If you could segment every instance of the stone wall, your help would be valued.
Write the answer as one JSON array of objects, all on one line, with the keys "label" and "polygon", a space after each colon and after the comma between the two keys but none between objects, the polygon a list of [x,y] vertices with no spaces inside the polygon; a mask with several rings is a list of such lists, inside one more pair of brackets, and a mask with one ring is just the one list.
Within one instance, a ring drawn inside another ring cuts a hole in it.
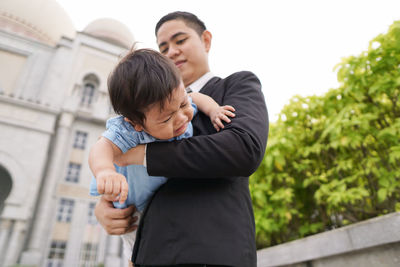
[{"label": "stone wall", "polygon": [[400,266],[400,212],[397,212],[355,224],[304,238],[258,251],[258,267],[278,266],[303,267],[323,267],[344,266],[348,267],[357,266],[370,267],[380,266],[395,267]]}]

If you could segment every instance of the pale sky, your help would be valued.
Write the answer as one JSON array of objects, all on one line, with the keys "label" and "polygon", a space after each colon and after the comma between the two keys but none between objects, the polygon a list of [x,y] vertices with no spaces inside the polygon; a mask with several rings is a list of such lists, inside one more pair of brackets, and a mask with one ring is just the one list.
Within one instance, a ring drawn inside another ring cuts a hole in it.
[{"label": "pale sky", "polygon": [[387,32],[389,26],[396,20],[400,20],[400,0],[277,0],[273,1],[267,0],[197,0],[140,0],[57,0],[69,14],[77,31],[81,31],[92,21],[99,18],[108,17],[116,19],[125,24],[132,32],[136,40],[143,43],[142,47],[149,47],[157,49],[154,31],[155,24],[163,15],[176,10],[192,12],[202,19],[213,35],[212,46],[209,57],[211,72],[223,78],[236,71],[247,70],[254,72],[261,81],[271,121],[275,121],[279,112],[292,96],[297,94],[305,96],[322,94],[331,88],[338,88],[338,83],[333,68],[344,57],[359,54],[367,49],[369,41],[379,34]]}]

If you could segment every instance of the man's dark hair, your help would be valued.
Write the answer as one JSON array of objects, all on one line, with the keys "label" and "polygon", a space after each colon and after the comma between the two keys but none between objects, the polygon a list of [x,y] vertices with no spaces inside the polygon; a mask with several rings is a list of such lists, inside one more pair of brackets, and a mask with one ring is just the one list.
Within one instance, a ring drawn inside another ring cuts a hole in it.
[{"label": "man's dark hair", "polygon": [[175,65],[166,57],[154,50],[148,49],[141,49],[131,51],[120,61],[111,73],[108,79],[108,89],[111,103],[115,113],[124,116],[136,124],[144,125],[145,113],[149,106],[156,103],[160,103],[160,109],[162,109],[165,101],[171,97],[171,93],[178,87],[181,81],[179,72]]},{"label": "man's dark hair", "polygon": [[202,34],[206,29],[204,22],[200,20],[197,16],[191,13],[182,11],[176,11],[171,13],[170,13],[161,18],[156,25],[155,30],[155,35],[157,36],[158,31],[161,26],[166,22],[173,20],[182,20],[189,27],[193,29],[197,32],[200,37]]}]

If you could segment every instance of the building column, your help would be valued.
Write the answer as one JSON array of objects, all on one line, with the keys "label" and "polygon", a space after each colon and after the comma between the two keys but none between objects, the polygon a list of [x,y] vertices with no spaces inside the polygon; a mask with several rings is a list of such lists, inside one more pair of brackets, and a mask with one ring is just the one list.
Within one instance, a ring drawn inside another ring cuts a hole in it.
[{"label": "building column", "polygon": [[21,264],[42,266],[45,251],[47,251],[48,239],[51,233],[51,227],[49,227],[49,223],[54,221],[55,215],[56,201],[55,190],[61,177],[63,177],[65,170],[65,156],[68,146],[71,126],[74,120],[74,114],[64,112],[61,115],[59,121],[54,144],[54,150],[50,153],[48,165],[48,171],[43,180],[43,187],[40,198],[38,202],[38,209],[34,218],[31,236],[29,240],[27,250],[22,253]]},{"label": "building column", "polygon": [[119,236],[110,235],[108,241],[108,245],[105,260],[105,266],[110,267],[120,267],[121,265],[120,248],[121,250],[121,240]]},{"label": "building column", "polygon": [[84,234],[85,226],[87,222],[87,202],[80,200],[75,200],[75,205],[73,213],[68,241],[67,248],[64,259],[64,266],[79,266],[81,247]]},{"label": "building column", "polygon": [[12,221],[7,219],[2,219],[0,222],[0,266],[3,266],[4,260],[6,256],[8,251],[7,246],[8,248],[8,241],[10,233],[11,233]]},{"label": "building column", "polygon": [[101,229],[100,235],[99,246],[97,252],[97,264],[104,264],[106,256],[106,244],[108,235],[107,234],[102,226],[98,223],[97,227],[100,227]]},{"label": "building column", "polygon": [[25,233],[26,227],[26,223],[27,222],[18,220],[14,222],[13,230],[8,243],[7,246],[7,253],[4,260],[3,266],[10,266],[16,264],[21,251],[24,244]]}]

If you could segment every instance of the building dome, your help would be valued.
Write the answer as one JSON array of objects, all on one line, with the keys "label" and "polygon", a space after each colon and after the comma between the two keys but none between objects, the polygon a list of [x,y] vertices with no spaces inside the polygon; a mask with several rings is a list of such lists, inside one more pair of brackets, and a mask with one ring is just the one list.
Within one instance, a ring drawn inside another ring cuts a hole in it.
[{"label": "building dome", "polygon": [[95,37],[118,45],[128,49],[132,47],[134,42],[134,38],[133,35],[127,26],[118,21],[114,19],[108,18],[102,18],[94,21],[87,25],[83,32],[90,35]]},{"label": "building dome", "polygon": [[63,8],[54,0],[1,0],[0,5],[0,28],[47,44],[54,45],[59,41],[62,36],[72,39],[75,37],[76,31],[70,18]]}]

